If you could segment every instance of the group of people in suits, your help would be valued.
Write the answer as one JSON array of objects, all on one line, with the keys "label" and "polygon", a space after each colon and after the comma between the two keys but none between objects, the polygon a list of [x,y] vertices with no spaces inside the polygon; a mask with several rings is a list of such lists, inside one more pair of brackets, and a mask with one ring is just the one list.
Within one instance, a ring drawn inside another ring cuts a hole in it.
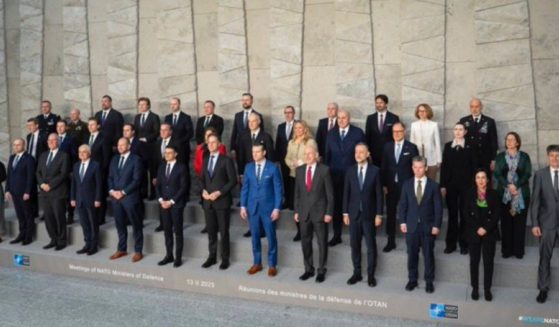
[{"label": "group of people in suits", "polygon": [[[411,124],[410,140],[406,140],[406,125],[388,109],[389,98],[382,94],[375,96],[375,112],[367,117],[365,131],[351,123],[351,114],[334,103],[327,104],[327,117],[320,120],[314,139],[307,122],[297,119],[294,106],[284,107],[285,121],[278,125],[275,141],[265,129],[263,116],[253,108],[253,95],[245,92],[241,98],[242,110],[234,115],[228,155],[221,140],[225,121],[215,113],[215,102],[204,101],[204,115],[199,117],[194,128],[192,118],[182,111],[180,98],[170,98],[170,113],[162,119],[152,111],[150,98],[142,97],[137,100],[138,113],[130,124],[112,105],[111,96],[102,96],[101,109],[84,123],[78,109],[73,109],[67,121],[52,112],[52,105],[47,99],[41,103],[41,114],[27,121],[28,136],[13,140],[12,154],[6,167],[6,199],[13,202],[19,222],[19,234],[10,243],[31,244],[40,202],[50,240],[43,248],[61,250],[67,246],[67,224],[73,222],[73,210],[77,210],[84,235],[84,247],[76,253],[93,255],[100,249],[99,226],[105,222],[107,198],[111,205],[119,240],[116,251],[110,258],[115,260],[127,255],[128,224],[132,226],[134,245],[132,262],[143,259],[143,199],[158,201],[161,221],[155,231],[164,231],[166,254],[158,265],[182,266],[184,209],[190,197],[190,139],[195,138],[197,144],[194,164],[206,221],[209,256],[201,267],[208,268],[217,264],[219,243],[222,270],[230,266],[230,244],[229,230],[234,188],[240,184],[240,215],[249,225],[246,237],[251,237],[253,262],[247,273],[253,275],[263,270],[261,237],[268,239],[268,275],[273,278],[278,272],[278,247],[275,227],[283,209],[291,209],[298,229],[293,241],[301,241],[304,263],[303,281],[313,277],[320,283],[326,280],[328,248],[342,243],[343,224],[348,225],[353,272],[347,283],[352,286],[362,280],[361,247],[365,239],[367,263],[367,284],[374,288],[377,257],[376,232],[384,221],[387,237],[383,252],[395,250],[397,227],[404,234],[408,256],[408,281],[404,289],[411,291],[418,286],[418,257],[421,249],[425,263],[424,277],[426,293],[434,292],[435,266],[434,249],[436,237],[441,233],[444,201],[449,208],[445,253],[470,254],[472,299],[479,299],[479,261],[484,258],[484,299],[492,301],[491,287],[496,241],[502,239],[502,257],[523,258],[527,212],[531,213],[532,233],[540,239],[539,302],[545,302],[550,285],[550,260],[559,232],[559,146],[553,145],[547,148],[549,165],[535,174],[532,191],[528,183],[532,173],[529,155],[520,150],[521,140],[517,133],[509,132],[505,140],[506,150],[499,154],[495,121],[482,113],[483,105],[480,99],[470,101],[470,114],[454,125],[453,140],[442,145],[433,110],[427,103],[415,108],[416,121]],[[316,271],[313,261],[313,239],[315,235],[319,250],[319,261]],[[328,238],[330,222],[333,236]],[[435,181],[440,170],[440,184]]]}]

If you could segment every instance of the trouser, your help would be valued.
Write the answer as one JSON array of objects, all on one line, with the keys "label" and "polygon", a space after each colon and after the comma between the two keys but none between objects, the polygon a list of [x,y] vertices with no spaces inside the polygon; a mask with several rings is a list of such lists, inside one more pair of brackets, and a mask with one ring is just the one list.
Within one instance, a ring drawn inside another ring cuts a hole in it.
[{"label": "trouser", "polygon": [[163,226],[165,239],[166,251],[166,257],[173,257],[173,244],[174,246],[173,233],[176,243],[175,258],[179,260],[182,258],[183,246],[183,226],[184,216],[183,218],[184,207],[172,207],[168,209],[161,209],[161,215]]},{"label": "trouser", "polygon": [[397,183],[388,186],[388,192],[386,198],[386,204],[387,208],[386,213],[387,213],[386,226],[386,232],[388,237],[394,239],[396,231],[396,219],[397,209],[401,194],[401,184]]},{"label": "trouser", "polygon": [[221,255],[222,261],[228,261],[230,257],[230,239],[229,235],[230,219],[230,208],[224,209],[216,209],[212,207],[204,208],[209,244],[209,257],[213,259],[217,259],[218,232],[220,236]]},{"label": "trouser", "polygon": [[542,229],[542,235],[539,242],[539,249],[540,257],[538,271],[538,289],[542,291],[548,291],[550,287],[551,283],[551,269],[550,264],[553,253],[554,248],[556,244],[559,240],[559,228],[552,230],[546,230]]},{"label": "trouser", "polygon": [[411,232],[406,233],[406,238],[408,257],[408,277],[409,281],[417,281],[418,277],[418,272],[419,250],[421,246],[425,264],[424,277],[425,281],[429,283],[434,281],[435,273],[434,247],[435,243],[435,237],[431,233],[431,229],[419,222],[415,231],[416,232],[410,233]]},{"label": "trouser", "polygon": [[455,249],[458,243],[460,248],[463,249],[467,248],[467,243],[464,237],[464,219],[462,216],[462,206],[464,191],[463,189],[452,187],[447,187],[446,199],[448,210],[448,225],[446,237],[446,247]]},{"label": "trouser", "polygon": [[85,207],[83,206],[78,208],[80,222],[84,236],[85,245],[88,249],[93,250],[98,248],[99,238],[99,225],[97,213],[97,208],[91,207]]},{"label": "trouser", "polygon": [[127,238],[128,234],[127,225],[128,220],[132,225],[135,244],[134,247],[135,252],[142,253],[143,245],[143,224],[138,210],[139,204],[137,203],[123,203],[120,201],[112,200],[112,208],[119,239],[118,244],[118,251],[126,252],[127,248]]},{"label": "trouser", "polygon": [[480,242],[473,242],[469,243],[470,265],[471,286],[474,288],[479,288],[479,265],[481,257],[483,258],[484,274],[484,289],[488,290],[492,287],[492,282],[496,244],[496,240],[485,239],[481,239]]},{"label": "trouser", "polygon": [[502,255],[507,256],[514,255],[519,257],[524,255],[525,243],[527,213],[527,209],[525,209],[513,216],[510,214],[510,203],[508,204],[503,204],[501,208],[501,225]]},{"label": "trouser", "polygon": [[59,246],[67,246],[67,227],[65,214],[66,212],[66,199],[62,198],[42,197],[42,205],[45,217],[45,222],[47,231],[52,242]]},{"label": "trouser", "polygon": [[268,262],[270,267],[276,267],[277,263],[277,248],[276,229],[276,225],[274,221],[272,221],[270,215],[265,215],[257,211],[254,215],[249,216],[249,221],[251,233],[254,264],[262,264],[260,229],[260,226],[262,226],[268,240]]},{"label": "trouser", "polygon": [[367,250],[367,272],[369,277],[374,277],[376,266],[377,252],[376,235],[374,223],[374,218],[370,217],[364,217],[360,214],[356,217],[351,217],[349,226],[350,232],[350,240],[352,261],[353,265],[354,275],[361,275],[361,256],[362,240],[364,237]]},{"label": "trouser", "polygon": [[326,273],[326,267],[328,252],[328,225],[323,220],[319,221],[314,221],[308,217],[305,219],[300,220],[299,227],[300,225],[302,251],[304,259],[305,271],[308,272],[314,273],[313,254],[313,234],[316,235],[317,242],[319,250],[318,274]]},{"label": "trouser", "polygon": [[18,221],[19,227],[19,232],[18,237],[21,236],[22,240],[27,241],[31,241],[35,227],[34,214],[34,201],[30,199],[31,200],[23,201],[23,195],[16,195],[12,194],[13,203]]}]

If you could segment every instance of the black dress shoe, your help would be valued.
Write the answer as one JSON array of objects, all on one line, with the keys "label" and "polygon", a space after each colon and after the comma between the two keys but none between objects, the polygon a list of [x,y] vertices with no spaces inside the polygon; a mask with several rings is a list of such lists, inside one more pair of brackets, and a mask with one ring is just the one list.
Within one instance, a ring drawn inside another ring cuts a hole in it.
[{"label": "black dress shoe", "polygon": [[201,231],[200,233],[204,234],[208,232],[207,229],[207,227],[204,227]]},{"label": "black dress shoe", "polygon": [[30,239],[22,241],[22,244],[23,246],[28,245],[32,243],[32,241],[33,240]]},{"label": "black dress shoe", "polygon": [[174,258],[169,256],[167,256],[163,258],[164,259],[160,261],[159,260],[158,265],[161,266],[165,265],[174,261]]},{"label": "black dress shoe", "polygon": [[514,256],[517,258],[518,259],[523,259],[523,254],[519,254]]},{"label": "black dress shoe", "polygon": [[307,271],[298,278],[303,281],[307,280],[315,275],[315,274],[316,273]]},{"label": "black dress shoe", "polygon": [[68,218],[67,221],[67,225],[72,225],[74,223],[74,219],[72,218]]},{"label": "black dress shoe", "polygon": [[315,280],[317,283],[321,283],[324,282],[325,278],[325,274],[324,272],[322,273],[318,273],[318,274]]},{"label": "black dress shoe", "polygon": [[43,249],[46,249],[44,250],[54,248],[56,247],[56,243],[52,242],[50,242],[50,243],[44,246],[43,245]]},{"label": "black dress shoe", "polygon": [[65,245],[58,245],[55,247],[55,251],[59,251],[65,248],[67,246]]},{"label": "black dress shoe", "polygon": [[299,232],[294,236],[293,241],[294,242],[302,241],[301,240],[301,236]]},{"label": "black dress shoe", "polygon": [[478,288],[474,288],[472,289],[471,298],[475,301],[477,301],[479,298],[479,292]]},{"label": "black dress shoe", "polygon": [[502,258],[506,258],[505,259],[510,257],[513,255],[509,254],[504,254],[503,252],[502,257]]},{"label": "black dress shoe", "polygon": [[383,248],[383,252],[387,253],[391,251],[396,248],[395,242],[388,242],[386,246]]},{"label": "black dress shoe", "polygon": [[84,254],[89,252],[88,248],[85,245],[83,248],[75,252],[78,254]]},{"label": "black dress shoe", "polygon": [[405,287],[406,292],[407,291],[411,291],[415,289],[418,285],[417,281],[408,281],[408,282]]},{"label": "black dress shoe", "polygon": [[247,232],[243,234],[243,238],[244,237],[246,238],[251,237],[251,232],[249,229]]},{"label": "black dress shoe", "polygon": [[467,255],[469,252],[467,248],[461,248],[460,250],[460,254],[463,255]]},{"label": "black dress shoe", "polygon": [[369,276],[368,279],[368,286],[371,287],[375,287],[377,284],[377,282],[374,276]]},{"label": "black dress shoe", "polygon": [[537,297],[537,299],[536,299],[538,303],[545,303],[547,299],[547,291],[545,291],[541,290]]},{"label": "black dress shoe", "polygon": [[89,250],[87,253],[88,257],[89,256],[96,254],[98,251],[97,247],[90,249]]},{"label": "black dress shoe", "polygon": [[338,244],[342,243],[342,241],[340,237],[334,237],[328,242],[328,246],[332,247],[337,245]]},{"label": "black dress shoe", "polygon": [[360,275],[355,275],[355,274],[351,276],[350,279],[347,280],[347,284],[349,285],[353,285],[360,281],[362,281],[362,276]]},{"label": "black dress shoe", "polygon": [[217,263],[217,260],[214,258],[209,258],[202,264],[202,268],[208,268]]},{"label": "black dress shoe", "polygon": [[430,293],[429,294],[434,292],[434,286],[432,282],[428,282],[426,283],[426,287],[425,289],[426,293]]},{"label": "black dress shoe", "polygon": [[16,244],[23,241],[23,236],[19,235],[16,238],[9,242],[11,244]]},{"label": "black dress shoe", "polygon": [[492,293],[489,289],[485,289],[484,292],[485,300],[489,302],[492,301],[493,297]]},{"label": "black dress shoe", "polygon": [[178,258],[174,261],[173,266],[175,268],[177,268],[181,266],[182,264],[182,259],[180,258]]},{"label": "black dress shoe", "polygon": [[3,241],[3,240],[0,236],[0,243],[4,242]]},{"label": "black dress shoe", "polygon": [[156,227],[154,231],[156,232],[160,232],[163,231],[163,226],[160,225]]},{"label": "black dress shoe", "polygon": [[448,254],[452,253],[457,249],[454,247],[446,247],[443,252],[446,254]]},{"label": "black dress shoe", "polygon": [[220,270],[226,270],[230,265],[229,260],[222,260],[222,261],[219,267]]}]

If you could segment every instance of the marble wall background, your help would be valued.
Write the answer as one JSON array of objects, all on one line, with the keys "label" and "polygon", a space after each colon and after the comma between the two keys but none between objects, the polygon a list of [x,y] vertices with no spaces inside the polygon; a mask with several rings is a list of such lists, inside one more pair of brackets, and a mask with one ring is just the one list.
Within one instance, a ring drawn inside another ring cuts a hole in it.
[{"label": "marble wall background", "polygon": [[366,116],[372,112],[374,93],[386,93],[390,98],[390,108],[408,122],[412,121],[415,104],[429,102],[435,108],[435,118],[448,140],[454,122],[467,113],[469,99],[474,95],[484,100],[486,113],[497,119],[501,139],[508,130],[519,131],[523,139],[523,147],[535,161],[545,162],[545,145],[559,141],[559,4],[556,0],[163,0],[0,0],[0,160],[7,158],[10,139],[24,134],[24,120],[39,113],[40,98],[51,99],[56,113],[66,116],[72,107],[79,107],[85,118],[99,109],[101,96],[107,93],[113,97],[115,107],[130,116],[135,113],[135,99],[139,96],[151,97],[155,113],[167,114],[169,96],[181,96],[184,110],[195,117],[202,113],[203,100],[212,99],[218,103],[217,113],[228,119],[225,135],[230,135],[230,120],[239,108],[240,93],[250,90],[255,96],[255,108],[264,114],[268,127],[281,122],[283,106],[290,104],[296,107],[298,117],[309,121],[312,127],[324,115],[327,102],[336,101],[352,112],[354,123],[362,127]]}]

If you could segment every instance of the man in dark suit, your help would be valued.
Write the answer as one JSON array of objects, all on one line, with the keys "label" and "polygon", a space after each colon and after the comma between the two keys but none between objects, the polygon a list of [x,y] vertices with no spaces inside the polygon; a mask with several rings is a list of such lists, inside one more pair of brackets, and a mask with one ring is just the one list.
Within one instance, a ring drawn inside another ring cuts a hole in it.
[{"label": "man in dark suit", "polygon": [[128,139],[130,143],[130,152],[134,154],[139,155],[139,141],[135,134],[135,128],[134,124],[130,123],[125,123],[123,127],[123,137],[124,137]]},{"label": "man in dark suit", "polygon": [[84,237],[85,243],[84,247],[76,252],[78,254],[84,254],[93,255],[98,251],[99,241],[99,228],[98,211],[101,206],[101,202],[103,193],[103,186],[101,164],[95,161],[91,160],[91,151],[89,145],[84,144],[79,147],[79,156],[80,162],[75,163],[73,169],[70,200],[71,198],[71,206],[78,209],[80,221]]},{"label": "man in dark suit", "polygon": [[174,96],[170,101],[171,114],[169,114],[164,118],[164,122],[170,125],[172,128],[173,137],[176,141],[175,147],[177,148],[178,154],[177,159],[183,164],[189,167],[190,155],[191,154],[190,143],[194,133],[191,116],[181,111],[180,107],[181,103],[180,99]]},{"label": "man in dark suit", "polygon": [[305,272],[299,278],[302,280],[306,280],[315,275],[312,246],[313,238],[313,233],[316,233],[319,250],[319,257],[318,274],[316,278],[316,282],[320,283],[325,280],[327,258],[328,254],[328,226],[327,224],[331,222],[334,209],[334,201],[333,188],[329,169],[326,165],[322,164],[317,161],[319,157],[318,148],[313,145],[310,145],[305,148],[305,158],[306,164],[301,166],[296,169],[294,205],[294,220],[300,224],[302,249],[304,260]]},{"label": "man in dark suit", "polygon": [[[240,142],[242,136],[249,131],[248,123],[250,114],[254,113],[258,115],[261,123],[260,128],[264,130],[263,118],[261,114],[255,111],[252,106],[253,104],[253,98],[252,94],[248,93],[243,93],[241,101],[242,106],[243,110],[235,114],[230,142],[231,142],[230,150],[232,157],[236,159],[238,167],[240,158],[238,153]],[[239,174],[242,175],[242,171],[239,167]],[[270,149],[266,150],[270,152]]]},{"label": "man in dark suit", "polygon": [[253,113],[249,115],[248,122],[249,129],[240,137],[238,148],[238,173],[242,176],[246,165],[253,161],[252,150],[252,146],[255,144],[262,144],[266,151],[266,159],[275,162],[274,151],[274,143],[271,136],[261,128],[262,123],[260,114]]},{"label": "man in dark suit", "polygon": [[281,204],[283,196],[283,189],[280,170],[277,165],[265,158],[266,152],[263,144],[256,144],[252,146],[253,161],[245,166],[244,179],[241,191],[241,206],[240,215],[243,220],[249,220],[250,228],[252,239],[253,264],[250,268],[247,273],[252,275],[262,270],[262,262],[260,232],[260,227],[262,226],[268,240],[268,276],[273,277],[277,275],[277,253],[276,222],[280,215]]},{"label": "man in dark suit", "polygon": [[483,105],[480,99],[475,98],[470,101],[470,109],[471,115],[461,118],[459,122],[463,123],[467,130],[467,134],[466,138],[476,153],[478,168],[482,168],[488,171],[494,171],[495,165],[495,159],[498,149],[497,131],[495,121],[491,118],[482,114]]},{"label": "man in dark suit", "polygon": [[[156,185],[158,176],[159,176],[158,170],[160,170],[160,166],[167,161],[165,158],[165,153],[168,146],[170,146],[177,151],[177,161],[180,157],[179,150],[181,148],[181,144],[179,142],[176,138],[172,129],[171,124],[167,123],[163,123],[160,127],[160,138],[156,142],[156,161],[153,162],[158,166],[149,168],[156,173],[153,174],[152,184]],[[163,215],[160,214],[160,223],[155,229],[156,233],[164,230]]]},{"label": "man in dark suit", "polygon": [[147,197],[151,200],[155,199],[155,192],[152,184],[147,182],[152,180],[155,176],[157,172],[153,167],[158,167],[158,158],[156,146],[156,142],[160,131],[160,119],[158,115],[151,112],[151,102],[149,98],[145,97],[140,97],[137,102],[138,106],[138,113],[135,117],[134,122],[136,129],[136,135],[140,141],[139,154],[146,169],[142,184],[142,193],[143,197]]},{"label": "man in dark suit", "polygon": [[368,285],[372,287],[376,286],[375,271],[377,259],[376,233],[375,228],[381,225],[382,221],[383,207],[383,196],[380,178],[380,169],[368,162],[370,155],[368,147],[365,143],[358,143],[355,148],[355,159],[357,163],[349,169],[345,177],[344,190],[343,210],[344,214],[344,224],[349,225],[350,233],[350,241],[353,267],[354,271],[347,283],[352,285],[362,280],[361,269],[361,257],[362,239],[364,236],[367,249],[367,261]]},{"label": "man in dark suit", "polygon": [[406,239],[408,258],[408,282],[405,288],[407,291],[411,291],[418,286],[418,255],[421,247],[423,251],[423,256],[425,264],[425,269],[424,276],[426,283],[425,291],[432,294],[434,290],[435,265],[434,250],[436,236],[439,235],[442,222],[443,208],[440,189],[438,184],[434,181],[426,177],[427,163],[425,157],[414,157],[412,166],[414,174],[414,178],[408,179],[402,186],[402,193],[399,208],[400,228]]},{"label": "man in dark suit", "polygon": [[112,156],[112,147],[110,140],[106,139],[104,134],[100,131],[100,123],[96,118],[92,117],[88,121],[88,126],[89,136],[84,140],[84,144],[90,145],[89,146],[91,154],[90,153],[91,160],[97,162],[101,171],[102,183],[101,207],[95,208],[98,224],[100,225],[105,223],[107,203],[106,199],[108,191],[107,180],[109,173],[109,167]]},{"label": "man in dark suit", "polygon": [[116,146],[119,139],[122,135],[122,131],[124,122],[124,118],[122,114],[118,111],[112,108],[112,98],[108,95],[104,95],[102,98],[101,105],[102,109],[95,114],[95,118],[100,122],[101,126],[100,130],[102,131],[108,143],[111,145],[113,153],[118,153]]},{"label": "man in dark suit", "polygon": [[137,262],[143,258],[142,250],[143,248],[143,224],[141,219],[142,215],[139,213],[141,200],[140,191],[140,186],[143,173],[143,167],[141,159],[136,155],[130,153],[130,145],[129,140],[125,138],[120,138],[117,145],[119,155],[114,156],[111,162],[108,181],[109,193],[111,200],[112,208],[119,239],[117,251],[110,257],[111,261],[127,255],[127,221],[129,221],[133,227],[134,241],[134,254],[132,258],[132,262]]},{"label": "man in dark suit", "polygon": [[69,156],[64,152],[59,149],[59,139],[57,134],[53,133],[48,136],[47,142],[49,150],[41,155],[36,173],[37,182],[40,189],[39,198],[42,203],[47,231],[51,240],[47,245],[42,248],[47,249],[54,248],[58,251],[66,247],[67,243],[66,216],[65,218],[66,207],[66,203],[69,196],[69,185],[68,180],[71,164]]},{"label": "man in dark suit", "polygon": [[295,113],[295,108],[289,105],[284,108],[284,112],[285,122],[278,125],[275,143],[275,153],[274,157],[280,164],[283,180],[285,199],[283,204],[283,208],[293,210],[293,191],[294,187],[291,182],[289,175],[290,169],[285,163],[285,156],[286,158],[288,144],[293,134],[293,129]]},{"label": "man in dark suit", "polygon": [[35,179],[35,171],[36,167],[35,160],[31,155],[25,152],[25,141],[20,138],[16,138],[12,144],[13,153],[10,157],[8,162],[5,195],[7,201],[13,201],[14,206],[19,225],[19,232],[16,238],[9,243],[14,244],[21,242],[23,246],[32,243],[32,237],[35,226],[34,217],[34,200],[37,196],[37,189]]},{"label": "man in dark suit", "polygon": [[364,141],[364,132],[359,128],[350,124],[350,115],[348,111],[343,110],[339,110],[337,117],[338,127],[331,129],[327,136],[324,163],[329,166],[334,190],[334,205],[333,228],[334,234],[332,238],[329,242],[329,246],[334,246],[342,242],[341,237],[343,220],[342,222],[343,191],[346,171],[355,163],[354,149],[356,144]]},{"label": "man in dark suit", "polygon": [[[174,261],[174,268],[182,266],[183,238],[183,216],[184,208],[188,200],[190,189],[190,175],[188,167],[177,160],[178,154],[177,148],[172,145],[168,145],[165,149],[165,162],[161,164],[158,170],[156,187],[158,195],[158,200],[160,207],[160,212],[163,222],[166,250],[166,256],[157,265],[165,265]],[[175,251],[175,256],[173,256],[173,233],[174,235],[176,244]]]},{"label": "man in dark suit", "polygon": [[385,144],[393,140],[392,129],[394,124],[399,121],[399,117],[393,113],[389,112],[387,107],[389,100],[387,96],[383,94],[380,94],[375,97],[375,104],[376,112],[368,116],[366,122],[366,141],[371,151],[372,155],[373,164],[378,167],[382,167],[383,152]]},{"label": "man in dark suit", "polygon": [[386,196],[387,215],[386,224],[386,231],[388,238],[387,245],[383,248],[383,252],[389,252],[396,248],[395,238],[396,228],[396,214],[401,192],[401,186],[407,180],[413,177],[412,160],[414,157],[419,155],[417,146],[404,139],[406,127],[402,122],[398,122],[393,125],[392,132],[394,141],[391,141],[384,146],[383,157],[381,169],[381,176],[384,192]]},{"label": "man in dark suit", "polygon": [[224,127],[224,122],[223,118],[215,114],[215,105],[214,101],[210,100],[206,100],[204,103],[204,115],[198,118],[196,126],[195,136],[197,144],[202,144],[205,140],[204,141],[205,132],[208,127],[212,127],[216,130],[217,134],[221,139]]},{"label": "man in dark suit", "polygon": [[541,169],[536,172],[533,179],[533,189],[530,206],[532,227],[532,234],[539,239],[539,252],[540,258],[538,272],[538,285],[539,293],[537,297],[537,302],[542,303],[546,302],[551,283],[551,269],[550,264],[554,248],[559,241],[559,145],[548,145],[547,152],[548,166]]},{"label": "man in dark suit", "polygon": [[316,135],[316,140],[318,147],[319,153],[321,158],[325,157],[326,140],[329,131],[338,126],[337,121],[337,116],[339,107],[337,103],[333,102],[327,105],[327,117],[320,119],[318,125]]},{"label": "man in dark suit", "polygon": [[67,133],[77,142],[76,146],[78,147],[89,138],[88,123],[81,120],[80,115],[80,109],[75,108],[70,111],[70,116],[68,120],[67,127]]},{"label": "man in dark suit", "polygon": [[39,158],[42,153],[48,150],[47,141],[47,136],[40,133],[39,126],[37,118],[28,118],[26,125],[28,132],[26,139],[27,146],[26,151],[29,154],[35,159],[35,163],[37,163]]},{"label": "man in dark suit", "polygon": [[38,120],[39,128],[40,132],[45,139],[52,133],[56,133],[56,123],[60,120],[60,116],[52,113],[52,103],[48,100],[43,100],[41,103],[41,114],[36,116],[37,122]]},{"label": "man in dark suit", "polygon": [[232,159],[224,155],[219,155],[219,150],[221,143],[218,135],[210,135],[207,140],[209,155],[204,160],[202,171],[200,178],[202,190],[203,206],[206,222],[209,244],[209,256],[202,266],[203,268],[207,268],[217,263],[217,251],[218,231],[220,235],[220,244],[222,261],[219,267],[222,270],[228,269],[230,262],[230,244],[229,237],[230,215],[230,209],[232,202],[232,191],[237,183],[237,175],[235,171],[234,163]]},{"label": "man in dark suit", "polygon": [[[67,154],[70,160],[70,173],[73,165],[78,159],[77,152],[78,147],[77,146],[76,140],[71,137],[67,132],[67,122],[64,120],[59,120],[56,125],[56,131],[58,135],[59,141],[59,149]],[[73,224],[74,220],[74,208],[70,204],[70,200],[71,199],[67,198],[67,224],[69,225]],[[69,190],[71,183],[71,174],[68,173],[68,177],[67,181]]]}]

